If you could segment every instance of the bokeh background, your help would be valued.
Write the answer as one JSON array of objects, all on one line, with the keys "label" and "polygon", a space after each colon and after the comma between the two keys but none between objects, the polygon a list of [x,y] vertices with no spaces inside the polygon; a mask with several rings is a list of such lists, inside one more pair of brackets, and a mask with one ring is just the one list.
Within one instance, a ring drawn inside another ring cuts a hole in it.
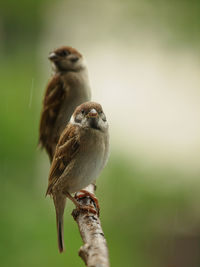
[{"label": "bokeh background", "polygon": [[46,266],[85,266],[76,253],[82,243],[77,227],[71,216],[73,205],[68,201],[65,217],[65,235],[66,253],[62,255],[58,254],[55,221],[55,214],[52,200],[44,197],[49,169],[49,163],[46,154],[37,149],[38,125],[44,89],[52,72],[47,58],[50,51],[62,45],[71,45],[81,51],[87,59],[94,100],[102,104],[110,124],[111,140],[111,148],[110,159],[98,182],[97,196],[100,202],[102,223],[109,247],[111,266],[166,267],[200,267],[200,176],[199,158],[200,154],[200,54],[199,50],[200,42],[200,2],[195,0],[188,1],[146,0],[123,1],[115,0],[64,0],[50,1],[44,0],[14,1],[8,0],[1,3],[0,20],[0,119],[1,130],[0,143],[0,263],[1,267]]}]

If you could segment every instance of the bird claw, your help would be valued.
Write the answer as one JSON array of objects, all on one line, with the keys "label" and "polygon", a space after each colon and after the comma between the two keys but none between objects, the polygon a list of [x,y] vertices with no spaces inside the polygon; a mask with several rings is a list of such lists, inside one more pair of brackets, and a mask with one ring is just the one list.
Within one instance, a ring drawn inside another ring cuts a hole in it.
[{"label": "bird claw", "polygon": [[93,206],[88,206],[84,205],[86,206],[81,205],[80,204],[79,209],[88,213],[90,212],[94,214],[99,216],[99,212],[95,209],[94,208]]},{"label": "bird claw", "polygon": [[95,197],[96,196],[88,191],[84,190],[80,190],[79,192],[75,194],[75,198],[78,202],[81,199],[87,198],[87,197],[93,202],[94,206],[86,204],[87,205],[80,205],[80,209],[83,210],[87,210],[87,212],[92,212],[90,213],[97,214],[99,217],[100,206],[99,208],[98,199]]}]

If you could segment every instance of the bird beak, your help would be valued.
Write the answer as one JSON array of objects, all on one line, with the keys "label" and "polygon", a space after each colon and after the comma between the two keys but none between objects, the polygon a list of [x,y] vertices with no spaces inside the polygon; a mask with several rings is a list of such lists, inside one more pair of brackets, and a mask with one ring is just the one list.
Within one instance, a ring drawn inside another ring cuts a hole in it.
[{"label": "bird beak", "polygon": [[98,111],[97,113],[96,109],[91,109],[89,113],[88,114],[89,119],[90,118],[94,118],[98,117]]},{"label": "bird beak", "polygon": [[57,59],[58,57],[56,53],[52,52],[52,54],[51,52],[48,58],[49,58],[49,60],[53,61]]}]

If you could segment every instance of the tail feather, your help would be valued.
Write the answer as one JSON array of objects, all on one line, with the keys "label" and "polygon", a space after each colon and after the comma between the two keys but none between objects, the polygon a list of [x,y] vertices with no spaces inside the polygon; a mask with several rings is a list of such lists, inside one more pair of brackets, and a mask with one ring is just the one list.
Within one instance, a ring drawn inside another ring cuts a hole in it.
[{"label": "tail feather", "polygon": [[64,242],[63,235],[64,237],[63,226],[63,219],[62,221],[58,220],[57,221],[57,230],[58,240],[58,244],[59,252],[61,253],[65,250],[64,246]]},{"label": "tail feather", "polygon": [[64,212],[66,201],[66,197],[63,195],[55,196],[54,194],[53,200],[54,198],[54,203],[56,211],[56,215],[57,231],[58,244],[59,252],[61,253],[65,250],[64,241],[63,218]]}]

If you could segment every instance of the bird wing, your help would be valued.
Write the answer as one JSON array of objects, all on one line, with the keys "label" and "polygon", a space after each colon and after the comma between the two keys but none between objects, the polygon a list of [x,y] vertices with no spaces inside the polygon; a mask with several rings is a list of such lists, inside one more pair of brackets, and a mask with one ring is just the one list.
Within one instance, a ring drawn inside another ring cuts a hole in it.
[{"label": "bird wing", "polygon": [[65,169],[74,157],[79,150],[80,144],[80,137],[77,131],[78,126],[76,125],[68,124],[61,135],[61,136],[57,145],[55,153],[50,170],[48,186],[47,190],[46,195],[51,194],[51,191],[53,186],[57,181],[64,171]]},{"label": "bird wing", "polygon": [[61,105],[64,98],[65,92],[63,85],[63,83],[60,77],[60,75],[55,75],[52,79],[47,86],[45,93],[41,115],[39,130],[39,144],[46,149],[51,159],[53,157],[52,152],[53,154],[52,147],[52,136],[54,131],[54,127],[59,110]]}]

